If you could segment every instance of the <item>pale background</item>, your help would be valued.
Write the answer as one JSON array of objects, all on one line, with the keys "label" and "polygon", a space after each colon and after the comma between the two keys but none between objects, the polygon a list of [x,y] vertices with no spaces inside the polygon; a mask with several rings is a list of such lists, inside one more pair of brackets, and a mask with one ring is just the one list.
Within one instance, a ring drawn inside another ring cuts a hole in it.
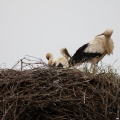
[{"label": "pale background", "polygon": [[[11,68],[18,60],[22,58],[26,55],[29,55],[40,58],[46,62],[47,62],[45,57],[46,53],[50,52],[54,55],[54,59],[60,56],[60,50],[62,47],[66,47],[72,56],[78,48],[84,44],[88,42],[94,38],[94,36],[103,32],[108,28],[112,28],[114,31],[112,37],[115,43],[115,47],[113,55],[107,56],[103,59],[103,63],[112,65],[119,70],[120,64],[120,0],[63,0],[0,0],[0,66],[4,63],[6,64],[6,67]],[[116,63],[113,65],[114,61]]]}]

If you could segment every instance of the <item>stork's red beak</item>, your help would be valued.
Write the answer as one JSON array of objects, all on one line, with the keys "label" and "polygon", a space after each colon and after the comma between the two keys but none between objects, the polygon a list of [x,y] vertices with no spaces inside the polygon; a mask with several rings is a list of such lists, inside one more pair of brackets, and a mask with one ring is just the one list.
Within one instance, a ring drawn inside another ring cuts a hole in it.
[{"label": "stork's red beak", "polygon": [[104,35],[104,33],[100,33],[102,34],[96,35],[99,36]]}]

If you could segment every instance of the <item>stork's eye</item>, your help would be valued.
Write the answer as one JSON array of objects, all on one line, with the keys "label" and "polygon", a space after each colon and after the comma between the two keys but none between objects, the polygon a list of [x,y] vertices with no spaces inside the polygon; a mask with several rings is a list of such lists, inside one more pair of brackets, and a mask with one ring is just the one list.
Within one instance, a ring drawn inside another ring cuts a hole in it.
[{"label": "stork's eye", "polygon": [[49,60],[49,57],[46,58]]}]

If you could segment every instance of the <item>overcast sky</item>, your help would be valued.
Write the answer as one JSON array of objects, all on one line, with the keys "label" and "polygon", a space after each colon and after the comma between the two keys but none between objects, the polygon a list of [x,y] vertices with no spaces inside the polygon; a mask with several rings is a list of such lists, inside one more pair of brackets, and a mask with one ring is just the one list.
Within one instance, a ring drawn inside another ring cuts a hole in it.
[{"label": "overcast sky", "polygon": [[114,41],[115,45],[114,53],[110,56],[106,56],[102,61],[107,64],[113,64],[117,60],[113,67],[120,67],[120,0],[62,0],[0,0],[0,64],[5,63],[8,68],[12,67],[18,60],[22,58],[26,55],[29,55],[40,58],[47,62],[45,57],[47,52],[51,52],[54,56],[55,59],[60,56],[61,56],[60,51],[61,47],[66,47],[72,56],[78,48],[91,40],[98,34],[102,33],[108,28],[112,28],[114,31],[112,37]]}]

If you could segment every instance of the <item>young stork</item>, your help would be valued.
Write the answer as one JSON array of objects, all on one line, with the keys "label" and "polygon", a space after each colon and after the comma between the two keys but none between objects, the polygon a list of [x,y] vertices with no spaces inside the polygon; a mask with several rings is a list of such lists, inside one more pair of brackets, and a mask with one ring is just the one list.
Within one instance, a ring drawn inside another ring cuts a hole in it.
[{"label": "young stork", "polygon": [[93,72],[95,75],[97,71],[96,70],[96,66],[101,59],[102,61],[103,57],[107,54],[108,55],[113,54],[114,44],[113,40],[112,40],[111,36],[113,32],[113,30],[111,29],[107,29],[106,31],[101,34],[97,35],[93,40],[79,48],[74,55],[73,55],[69,61],[70,66],[72,66],[80,64],[86,62],[90,62],[91,64],[92,69],[93,67]]},{"label": "young stork", "polygon": [[46,56],[46,57],[48,60],[48,65],[50,66],[54,66],[66,68],[69,67],[69,63],[68,62],[70,57],[71,57],[68,52],[67,48],[62,48],[60,51],[62,55],[62,56],[58,58],[55,60],[53,60],[53,55],[51,53],[47,53]]}]

